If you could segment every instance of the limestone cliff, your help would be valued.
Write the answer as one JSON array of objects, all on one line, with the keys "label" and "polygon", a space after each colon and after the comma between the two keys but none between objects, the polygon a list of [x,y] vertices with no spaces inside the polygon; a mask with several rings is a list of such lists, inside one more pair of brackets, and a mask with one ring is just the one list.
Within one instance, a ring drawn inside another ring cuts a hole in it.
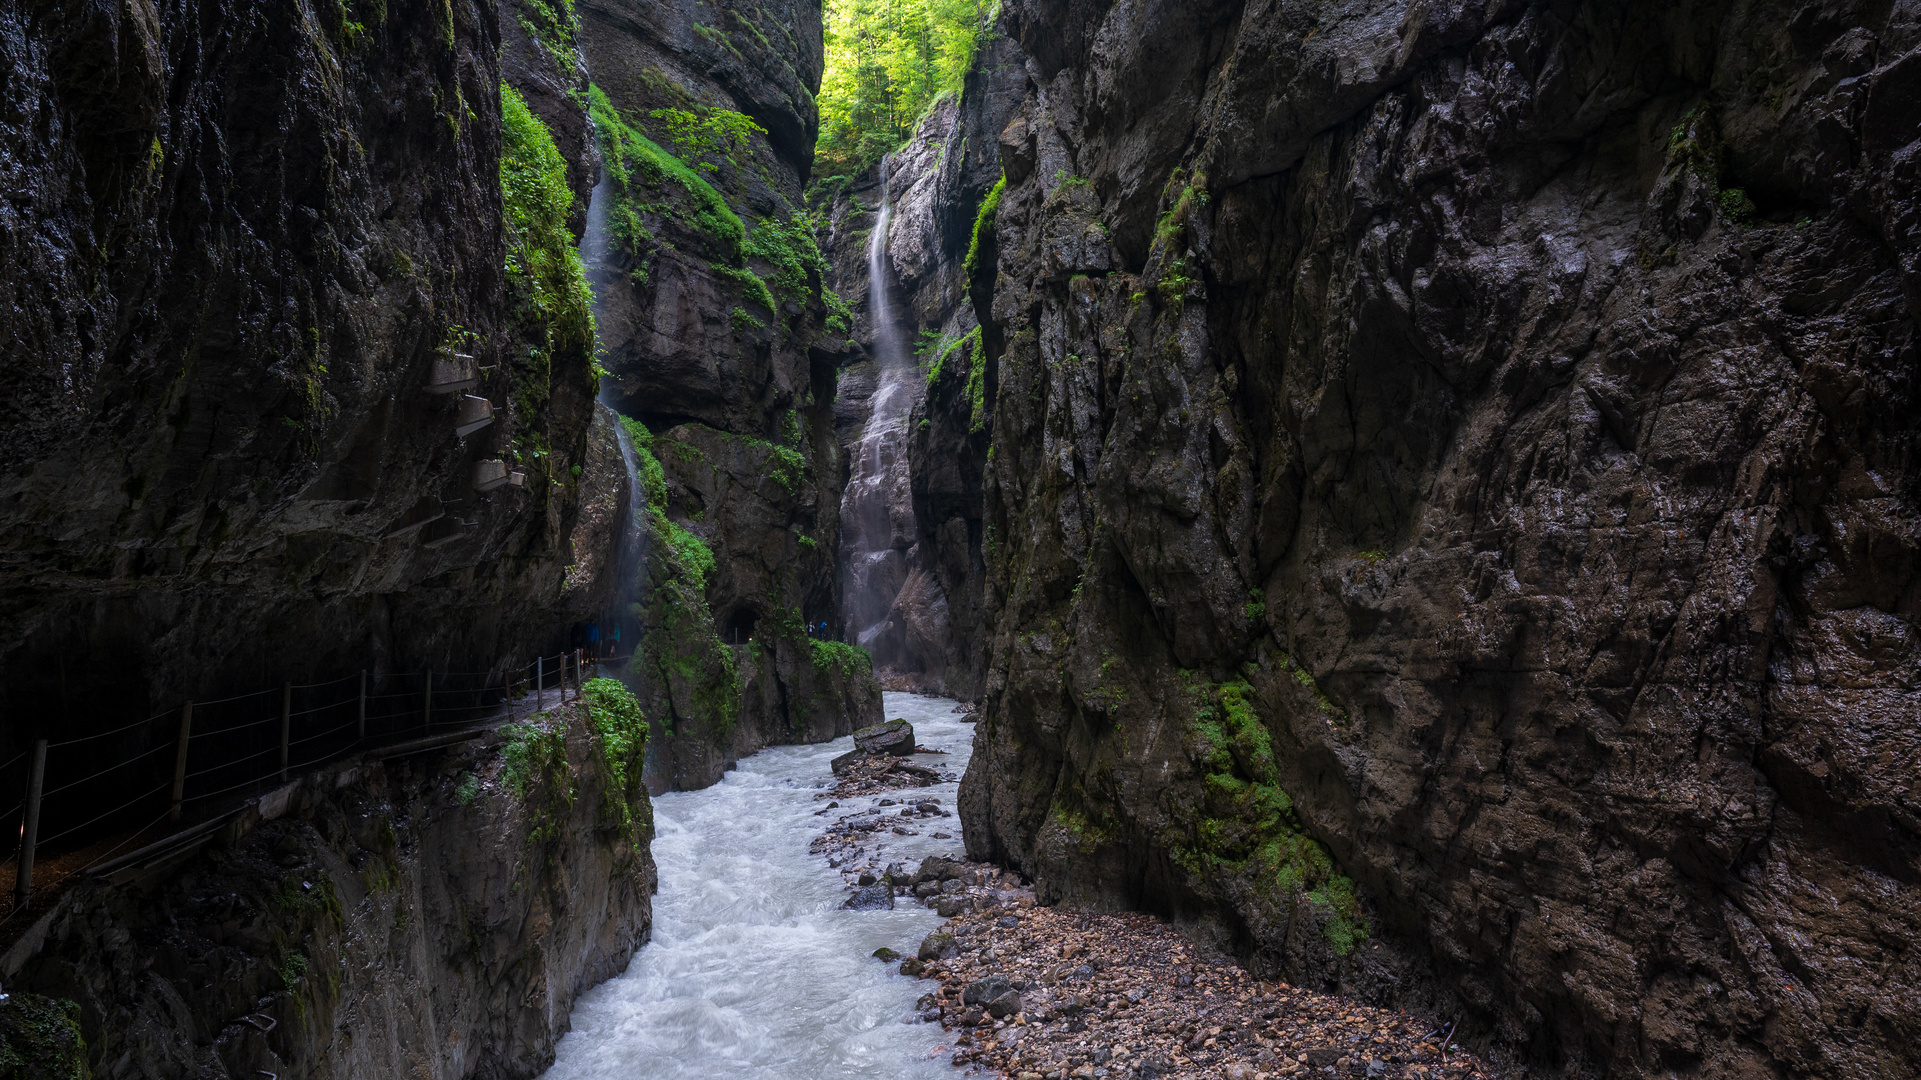
[{"label": "limestone cliff", "polygon": [[1051,898],[1150,906],[1210,925],[1263,970],[1456,1011],[1524,1063],[1620,1076],[1895,1076],[1915,1073],[1921,834],[1916,808],[1921,528],[1915,329],[1921,309],[1916,92],[1921,14],[1911,3],[1274,3],[1263,0],[1008,0],[1002,27],[1025,53],[1020,107],[997,134],[1008,184],[997,208],[983,525],[989,638],[984,721],[962,795],[970,854],[1013,861]]},{"label": "limestone cliff", "polygon": [[[128,3],[23,3],[0,12],[6,58],[0,166],[13,197],[0,210],[0,276],[10,301],[0,331],[0,719],[0,752],[8,756],[36,735],[108,729],[190,699],[357,671],[484,670],[564,644],[566,624],[605,604],[609,582],[567,576],[594,396],[583,291],[566,277],[569,226],[586,208],[567,194],[593,172],[565,65],[528,44],[515,4],[397,0],[321,5],[135,0]],[[523,482],[480,491],[486,469],[521,474]],[[552,48],[572,52],[564,29]]]},{"label": "limestone cliff", "polygon": [[656,788],[712,784],[736,757],[772,743],[833,738],[879,718],[879,693],[859,656],[810,637],[808,626],[841,623],[835,558],[840,542],[839,497],[844,471],[833,429],[834,383],[849,331],[848,310],[831,289],[800,197],[811,160],[822,57],[818,5],[810,2],[641,4],[581,0],[582,42],[593,83],[593,115],[607,174],[598,192],[589,242],[608,405],[627,418],[644,483],[642,587],[627,615],[641,660],[627,673],[660,726],[654,773]]}]

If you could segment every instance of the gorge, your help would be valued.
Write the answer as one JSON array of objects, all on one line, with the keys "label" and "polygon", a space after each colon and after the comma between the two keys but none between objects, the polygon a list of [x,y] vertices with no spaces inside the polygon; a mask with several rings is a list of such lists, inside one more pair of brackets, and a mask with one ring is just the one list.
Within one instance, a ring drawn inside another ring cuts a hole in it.
[{"label": "gorge", "polygon": [[[932,1075],[928,1052],[1030,1031],[1024,1017],[914,1028],[919,983],[860,952],[936,928],[900,876],[879,874],[901,911],[840,911],[841,880],[800,848],[850,734],[900,712],[963,763],[949,839],[889,841],[1018,877],[1043,909],[1158,918],[1249,978],[1421,1018],[1480,1063],[1254,1053],[1192,1016],[1177,1059],[1091,1056],[1025,1076],[1884,1078],[1916,1074],[1921,1023],[1921,369],[1921,6],[1908,0],[1353,0],[337,0],[19,0],[0,7],[0,267],[0,826],[28,888],[0,922],[0,1077]],[[1115,994],[1062,1014],[1098,1038],[1141,1002]],[[779,1042],[748,1032],[805,998]]]}]

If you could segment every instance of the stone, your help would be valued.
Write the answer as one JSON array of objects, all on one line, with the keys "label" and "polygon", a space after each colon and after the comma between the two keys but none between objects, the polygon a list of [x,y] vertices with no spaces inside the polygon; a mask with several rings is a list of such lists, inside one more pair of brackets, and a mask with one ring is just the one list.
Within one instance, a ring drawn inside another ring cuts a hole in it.
[{"label": "stone", "polygon": [[916,958],[909,958],[902,961],[899,967],[899,974],[906,976],[920,976],[926,971],[926,962]]},{"label": "stone", "polygon": [[900,955],[894,950],[888,947],[882,947],[875,950],[871,955],[875,958],[884,962],[890,962],[900,959]]},{"label": "stone", "polygon": [[863,887],[875,885],[878,879],[871,871],[862,871],[858,877],[858,884]]},{"label": "stone", "polygon": [[963,914],[967,909],[968,905],[966,899],[955,896],[942,896],[935,901],[936,912],[943,918],[951,918]]},{"label": "stone", "polygon": [[959,946],[954,934],[943,931],[937,931],[926,936],[919,947],[918,958],[924,961],[956,958],[959,954]]},{"label": "stone", "polygon": [[884,885],[869,885],[855,889],[851,896],[840,906],[846,910],[891,910],[895,907],[892,888]]},{"label": "stone", "polygon": [[[857,749],[837,756],[831,760],[830,766],[832,771],[835,775],[841,775],[853,766],[864,760],[869,755],[864,751]],[[829,805],[837,807],[838,802]]]},{"label": "stone", "polygon": [[901,757],[910,756],[914,751],[914,732],[911,724],[903,719],[894,719],[881,724],[859,729],[854,734],[856,747],[866,754],[888,754]]}]

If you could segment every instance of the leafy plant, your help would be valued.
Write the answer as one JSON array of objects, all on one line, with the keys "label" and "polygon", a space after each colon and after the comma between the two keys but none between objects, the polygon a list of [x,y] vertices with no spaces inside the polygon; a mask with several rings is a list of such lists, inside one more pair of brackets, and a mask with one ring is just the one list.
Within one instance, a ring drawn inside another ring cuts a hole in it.
[{"label": "leafy plant", "polygon": [[695,111],[685,109],[667,108],[652,110],[648,115],[662,124],[676,155],[683,161],[691,162],[697,171],[711,174],[718,171],[719,165],[711,159],[720,158],[733,163],[733,153],[746,153],[751,151],[753,134],[766,135],[767,130],[742,113],[722,109]]}]

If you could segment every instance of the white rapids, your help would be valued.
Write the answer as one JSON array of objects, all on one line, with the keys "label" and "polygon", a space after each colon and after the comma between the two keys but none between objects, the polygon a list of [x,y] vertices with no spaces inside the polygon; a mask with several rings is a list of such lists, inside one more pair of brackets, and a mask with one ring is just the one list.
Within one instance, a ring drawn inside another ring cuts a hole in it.
[{"label": "white rapids", "polygon": [[[830,759],[853,748],[849,737],[829,744],[768,749],[740,762],[720,783],[701,791],[668,793],[654,800],[657,829],[652,848],[659,872],[652,941],[637,953],[627,971],[580,998],[546,1080],[721,1080],[728,1077],[800,1080],[952,1078],[940,1025],[908,1022],[927,986],[870,957],[882,945],[910,955],[941,919],[908,897],[894,911],[840,911],[848,892],[839,873],[807,848],[833,820],[903,792],[844,799],[840,809],[814,816],[829,800],[814,798],[832,783]],[[888,692],[885,716],[910,720],[920,744],[947,754],[913,759],[956,777],[966,768],[973,730],[946,699]],[[878,866],[962,851],[957,816],[915,820],[913,837],[876,833]],[[909,797],[931,797],[953,813],[957,783],[906,790]]]}]

